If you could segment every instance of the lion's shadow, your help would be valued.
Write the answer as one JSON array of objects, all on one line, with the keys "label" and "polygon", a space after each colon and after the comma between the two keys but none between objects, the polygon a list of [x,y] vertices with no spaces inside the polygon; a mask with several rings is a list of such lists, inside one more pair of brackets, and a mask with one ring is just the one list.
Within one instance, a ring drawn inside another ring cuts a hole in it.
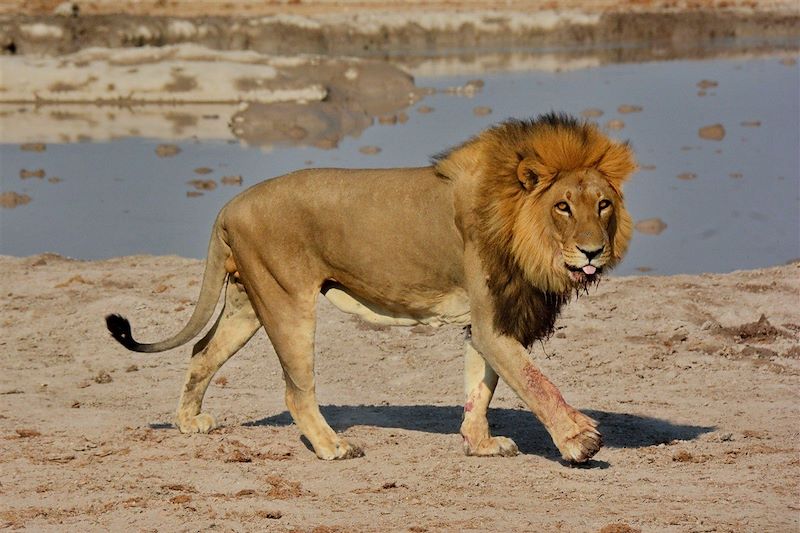
[{"label": "lion's shadow", "polygon": [[[352,426],[361,425],[445,434],[458,434],[462,413],[462,407],[423,405],[389,406],[347,406],[329,405],[321,407],[322,413],[335,430],[342,431]],[[586,414],[599,422],[605,446],[616,448],[637,448],[651,446],[676,440],[691,440],[716,429],[712,426],[701,426],[678,424],[662,419],[632,414],[594,410],[582,410]],[[522,453],[539,455],[555,459],[559,455],[547,432],[529,411],[518,409],[496,408],[489,411],[490,425],[494,434],[508,436],[514,440]],[[276,415],[245,423],[248,426],[282,426],[292,424],[292,419],[287,411]]]}]

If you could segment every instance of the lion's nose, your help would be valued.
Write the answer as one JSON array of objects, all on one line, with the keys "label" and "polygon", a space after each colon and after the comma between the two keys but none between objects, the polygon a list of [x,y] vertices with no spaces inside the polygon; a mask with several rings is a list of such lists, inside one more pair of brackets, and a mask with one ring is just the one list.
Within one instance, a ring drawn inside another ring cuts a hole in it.
[{"label": "lion's nose", "polygon": [[600,246],[599,248],[592,250],[586,250],[576,246],[576,248],[586,256],[589,261],[590,261],[595,257],[599,255],[604,250],[604,246]]}]

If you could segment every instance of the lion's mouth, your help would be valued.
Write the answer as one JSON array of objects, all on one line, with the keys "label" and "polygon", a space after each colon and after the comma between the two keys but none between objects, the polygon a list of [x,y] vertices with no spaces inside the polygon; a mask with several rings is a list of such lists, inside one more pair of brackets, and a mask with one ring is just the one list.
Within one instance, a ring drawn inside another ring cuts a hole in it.
[{"label": "lion's mouth", "polygon": [[593,281],[599,277],[602,272],[602,267],[598,267],[594,265],[588,264],[581,267],[565,264],[566,268],[570,271],[570,276],[573,281],[581,283],[585,283]]}]

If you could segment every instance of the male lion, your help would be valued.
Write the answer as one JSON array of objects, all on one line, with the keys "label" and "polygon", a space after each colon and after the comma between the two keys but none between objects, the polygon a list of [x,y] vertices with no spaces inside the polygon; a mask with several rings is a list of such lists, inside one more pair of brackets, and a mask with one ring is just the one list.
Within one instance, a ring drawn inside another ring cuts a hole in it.
[{"label": "male lion", "polygon": [[108,329],[125,348],[140,352],[158,352],[178,347],[196,336],[211,318],[221,291],[225,286],[225,307],[211,330],[195,345],[177,411],[180,432],[207,432],[215,426],[212,416],[201,412],[202,399],[213,374],[264,325],[284,370],[286,407],[320,459],[343,459],[362,455],[361,450],[338,436],[325,421],[316,402],[314,370],[315,301],[320,291],[338,308],[373,323],[393,325],[456,324],[472,326],[465,350],[465,405],[461,434],[466,455],[516,455],[514,441],[490,435],[486,412],[500,375],[543,423],[566,461],[585,462],[601,448],[597,423],[567,404],[557,388],[538,370],[527,353],[532,343],[551,334],[555,319],[572,292],[586,287],[623,258],[631,236],[633,224],[623,204],[622,183],[636,168],[629,145],[610,140],[595,127],[561,114],[548,114],[529,121],[507,120],[433,159],[433,166],[395,169],[309,169],[262,182],[232,199],[221,211],[214,223],[199,301],[187,325],[173,337],[150,345],[134,341],[128,321],[117,314],[106,317]]}]

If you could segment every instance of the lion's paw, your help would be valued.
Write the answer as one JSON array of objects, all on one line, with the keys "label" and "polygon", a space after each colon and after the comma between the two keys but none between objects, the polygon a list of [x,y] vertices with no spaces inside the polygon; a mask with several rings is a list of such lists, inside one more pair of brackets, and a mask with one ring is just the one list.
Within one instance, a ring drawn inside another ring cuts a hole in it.
[{"label": "lion's paw", "polygon": [[574,430],[564,439],[560,442],[556,442],[564,460],[575,463],[582,463],[587,461],[599,451],[602,446],[602,436],[597,429],[597,422],[577,411],[575,411],[570,415],[575,425]]},{"label": "lion's paw", "polygon": [[518,455],[519,451],[517,446],[511,438],[499,437],[489,437],[484,439],[476,446],[472,446],[467,439],[464,439],[464,450],[466,455],[471,456],[495,456],[510,457]]},{"label": "lion's paw", "polygon": [[356,458],[365,456],[363,450],[359,447],[350,443],[344,439],[340,439],[328,450],[315,450],[318,458],[325,460],[340,460]]},{"label": "lion's paw", "polygon": [[178,427],[181,433],[207,433],[216,427],[216,422],[212,415],[201,413],[192,417],[182,418],[178,417]]}]

